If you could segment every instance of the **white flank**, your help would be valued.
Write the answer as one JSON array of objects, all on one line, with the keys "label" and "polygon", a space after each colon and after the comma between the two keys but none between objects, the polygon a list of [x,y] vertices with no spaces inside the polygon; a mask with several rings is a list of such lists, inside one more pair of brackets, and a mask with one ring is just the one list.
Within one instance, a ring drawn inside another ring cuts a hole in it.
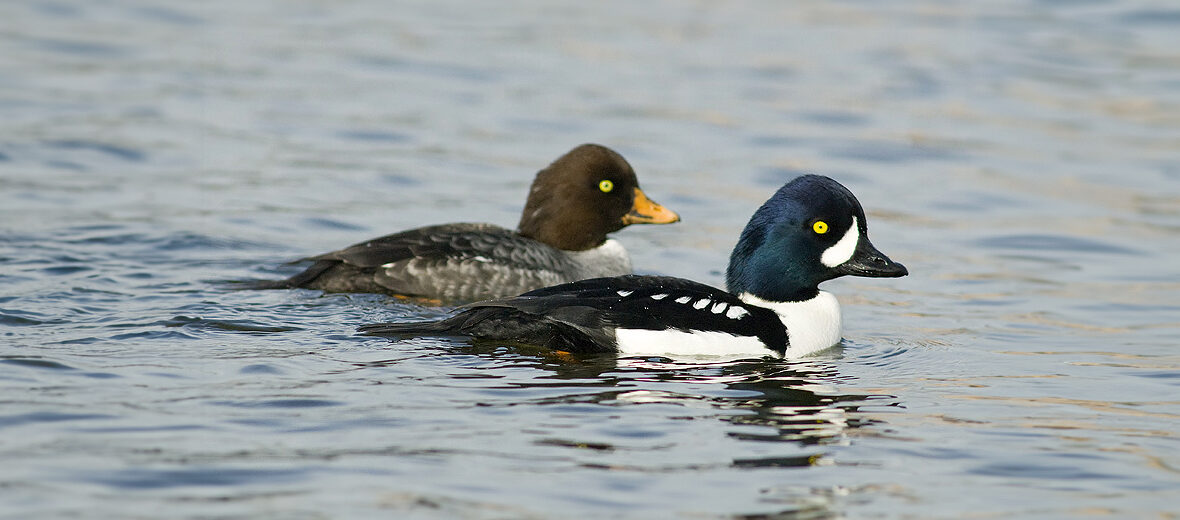
[{"label": "white flank", "polygon": [[618,329],[615,334],[620,354],[626,356],[670,356],[719,357],[758,357],[776,354],[764,346],[756,337],[736,336],[727,333],[714,331],[686,331],[630,329]]},{"label": "white flank", "polygon": [[821,351],[840,342],[841,327],[840,322],[840,303],[832,293],[821,291],[813,299],[800,302],[774,302],[768,301],[744,292],[738,297],[748,304],[766,308],[775,312],[786,327],[791,343],[784,357],[793,358],[801,357]]},{"label": "white flank", "polygon": [[853,217],[851,225],[842,238],[835,244],[824,251],[821,256],[821,261],[826,267],[833,268],[851,259],[855,251],[859,238],[859,231],[857,219]]}]

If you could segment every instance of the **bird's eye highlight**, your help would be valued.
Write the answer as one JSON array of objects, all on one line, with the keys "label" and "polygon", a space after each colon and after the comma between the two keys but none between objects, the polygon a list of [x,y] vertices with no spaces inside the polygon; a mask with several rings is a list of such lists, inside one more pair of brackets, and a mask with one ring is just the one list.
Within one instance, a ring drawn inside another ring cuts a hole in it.
[{"label": "bird's eye highlight", "polygon": [[828,224],[823,221],[815,221],[812,226],[813,231],[817,234],[824,234],[828,232],[829,228]]},{"label": "bird's eye highlight", "polygon": [[603,192],[606,193],[612,192],[614,185],[612,181],[604,179],[599,182],[598,185],[599,189]]}]

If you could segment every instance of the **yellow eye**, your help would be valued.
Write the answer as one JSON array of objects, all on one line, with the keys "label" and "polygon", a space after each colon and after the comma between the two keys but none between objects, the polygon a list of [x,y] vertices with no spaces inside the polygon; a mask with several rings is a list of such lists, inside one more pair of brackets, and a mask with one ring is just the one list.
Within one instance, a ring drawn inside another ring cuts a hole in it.
[{"label": "yellow eye", "polygon": [[828,232],[829,228],[828,224],[823,221],[815,221],[812,227],[814,232],[817,234],[824,234]]},{"label": "yellow eye", "polygon": [[612,181],[603,179],[599,182],[598,186],[601,191],[605,193],[608,193],[612,191],[614,186]]}]

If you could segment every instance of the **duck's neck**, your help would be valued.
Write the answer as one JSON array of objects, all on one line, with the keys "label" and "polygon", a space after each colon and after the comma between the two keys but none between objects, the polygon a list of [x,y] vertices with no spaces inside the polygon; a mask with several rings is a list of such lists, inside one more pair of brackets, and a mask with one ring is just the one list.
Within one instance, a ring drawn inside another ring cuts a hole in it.
[{"label": "duck's neck", "polygon": [[626,275],[633,272],[630,256],[622,244],[613,238],[609,238],[602,245],[583,251],[569,251],[566,256],[569,260],[569,271],[567,275],[572,279],[578,280],[591,278]]},{"label": "duck's neck", "polygon": [[746,303],[774,310],[787,330],[789,345],[784,355],[787,358],[801,357],[833,346],[840,341],[842,332],[842,318],[838,301],[833,294],[819,290],[815,296],[805,300],[784,302],[768,301],[748,293],[739,294],[739,298]]}]

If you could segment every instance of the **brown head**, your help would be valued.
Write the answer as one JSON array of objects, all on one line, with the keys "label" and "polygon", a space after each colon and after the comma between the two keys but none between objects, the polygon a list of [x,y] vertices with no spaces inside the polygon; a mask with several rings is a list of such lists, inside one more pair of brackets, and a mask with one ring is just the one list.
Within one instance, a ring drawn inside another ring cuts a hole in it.
[{"label": "brown head", "polygon": [[679,216],[648,198],[639,187],[634,170],[622,156],[608,148],[593,144],[584,144],[563,155],[537,174],[532,185],[518,228],[520,234],[564,250],[586,250],[602,244],[608,234],[631,224],[665,224],[679,221]]}]

